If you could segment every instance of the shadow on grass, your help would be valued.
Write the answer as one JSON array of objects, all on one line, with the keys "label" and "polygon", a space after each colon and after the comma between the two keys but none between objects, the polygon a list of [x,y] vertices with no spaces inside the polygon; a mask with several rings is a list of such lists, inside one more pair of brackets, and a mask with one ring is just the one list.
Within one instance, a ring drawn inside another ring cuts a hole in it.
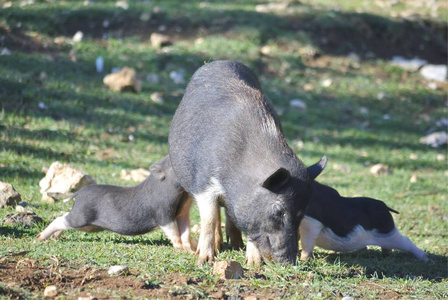
[{"label": "shadow on grass", "polygon": [[[390,58],[396,54],[411,58],[417,56],[433,63],[446,63],[447,46],[446,41],[447,24],[421,19],[392,19],[368,13],[356,13],[317,8],[307,4],[296,3],[288,8],[292,13],[285,15],[246,10],[249,4],[255,6],[259,2],[239,2],[224,9],[217,3],[210,3],[206,6],[202,6],[196,1],[177,3],[167,1],[154,4],[135,4],[124,10],[112,5],[72,6],[54,6],[50,9],[44,5],[36,5],[23,9],[16,7],[0,10],[0,19],[7,24],[11,24],[9,28],[17,28],[16,24],[20,22],[23,26],[19,29],[9,30],[2,29],[10,43],[24,40],[27,47],[42,48],[23,34],[24,30],[37,31],[50,36],[64,35],[71,38],[78,30],[83,31],[87,37],[98,38],[107,33],[113,36],[137,36],[145,40],[162,25],[166,27],[166,32],[185,38],[197,37],[204,34],[220,34],[240,28],[251,28],[260,32],[261,43],[280,38],[286,34],[305,33],[322,54],[345,55],[351,52],[356,52],[363,58],[371,56],[382,58]],[[151,17],[147,20],[140,18],[146,12]],[[159,8],[159,12],[152,11],[156,4]],[[103,24],[105,19],[109,24],[106,29]]]},{"label": "shadow on grass", "polygon": [[79,236],[79,240],[83,242],[101,242],[119,244],[137,245],[154,246],[172,246],[169,240],[162,236],[158,238],[156,237],[148,238],[150,237],[144,237],[145,235],[140,236],[133,240],[131,236],[123,236],[111,232],[103,231],[111,234],[110,237],[99,236],[94,233],[90,233]]},{"label": "shadow on grass", "polygon": [[329,263],[342,264],[347,269],[342,277],[352,277],[360,275],[356,269],[360,266],[364,268],[364,275],[369,278],[375,278],[382,279],[386,277],[392,278],[415,279],[423,279],[438,282],[448,278],[447,267],[447,256],[432,254],[429,253],[430,262],[422,262],[409,253],[398,251],[393,251],[391,255],[384,257],[379,250],[367,249],[356,251],[348,253],[336,253],[328,254],[325,258]]},{"label": "shadow on grass", "polygon": [[21,238],[21,237],[29,235],[29,232],[26,230],[20,229],[16,227],[7,227],[1,226],[0,229],[0,235],[5,236],[9,236],[13,238]]}]

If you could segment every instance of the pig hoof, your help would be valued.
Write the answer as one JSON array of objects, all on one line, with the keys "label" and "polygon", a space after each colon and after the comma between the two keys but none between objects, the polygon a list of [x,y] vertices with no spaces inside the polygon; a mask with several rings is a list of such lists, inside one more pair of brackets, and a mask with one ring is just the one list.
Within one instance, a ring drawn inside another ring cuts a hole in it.
[{"label": "pig hoof", "polygon": [[34,242],[37,242],[45,240],[41,237],[41,234],[39,234],[35,237]]},{"label": "pig hoof", "polygon": [[302,254],[300,258],[300,261],[306,262],[307,261],[312,261],[313,259],[313,255],[311,254],[312,255],[306,254]]},{"label": "pig hoof", "polygon": [[430,260],[428,254],[425,253],[420,259],[421,261],[425,262],[429,262],[434,263],[434,261]]},{"label": "pig hoof", "polygon": [[208,256],[204,255],[206,256],[199,256],[197,263],[197,265],[205,265],[203,264],[208,263],[210,265],[212,265],[214,259],[212,258],[214,257]]},{"label": "pig hoof", "polygon": [[176,243],[174,244],[173,245],[174,249],[179,250],[183,250],[183,245],[180,243]]}]

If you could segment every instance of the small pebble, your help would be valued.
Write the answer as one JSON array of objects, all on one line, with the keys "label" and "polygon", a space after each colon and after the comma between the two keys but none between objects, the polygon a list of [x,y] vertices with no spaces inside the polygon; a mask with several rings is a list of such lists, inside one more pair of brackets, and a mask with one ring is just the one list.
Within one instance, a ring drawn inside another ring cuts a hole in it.
[{"label": "small pebble", "polygon": [[44,297],[56,297],[58,294],[58,290],[56,286],[52,285],[51,286],[47,286],[44,291]]},{"label": "small pebble", "polygon": [[121,275],[129,273],[129,268],[125,266],[115,265],[116,266],[111,266],[108,270],[108,274],[111,275]]}]

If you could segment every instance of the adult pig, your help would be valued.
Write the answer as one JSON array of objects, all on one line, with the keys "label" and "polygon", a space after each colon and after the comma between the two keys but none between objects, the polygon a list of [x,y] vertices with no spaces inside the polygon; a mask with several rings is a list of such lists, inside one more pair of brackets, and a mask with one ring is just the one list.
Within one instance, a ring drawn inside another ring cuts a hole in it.
[{"label": "adult pig", "polygon": [[90,185],[83,188],[72,196],[75,200],[72,210],[64,216],[56,218],[52,223],[35,238],[39,240],[44,240],[52,236],[56,238],[64,231],[70,229],[75,229],[88,232],[95,232],[103,230],[109,230],[122,235],[136,235],[146,233],[160,227],[172,243],[175,248],[182,248],[188,251],[195,250],[190,241],[189,222],[189,211],[192,200],[179,184],[177,179],[171,167],[169,156],[167,156],[158,163],[151,165],[149,177],[136,186],[126,187],[107,185]]},{"label": "adult pig", "polygon": [[246,256],[248,264],[259,264],[262,257],[271,258],[278,262],[295,263],[298,249],[298,227],[312,192],[311,183],[325,166],[325,158],[316,164],[307,168],[295,155],[285,141],[280,124],[272,106],[262,91],[258,79],[250,69],[241,63],[229,61],[215,61],[204,65],[196,71],[188,85],[183,98],[174,116],[169,136],[170,155],[173,169],[182,186],[198,203],[201,221],[201,230],[197,252],[199,264],[213,261],[218,243],[214,234],[218,226],[218,201],[224,205],[227,213],[237,227],[247,235],[248,242]]}]

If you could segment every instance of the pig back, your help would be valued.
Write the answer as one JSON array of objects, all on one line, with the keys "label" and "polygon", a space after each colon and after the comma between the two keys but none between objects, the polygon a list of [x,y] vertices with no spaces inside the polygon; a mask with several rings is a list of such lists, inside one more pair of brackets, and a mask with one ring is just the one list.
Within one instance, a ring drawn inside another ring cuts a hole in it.
[{"label": "pig back", "polygon": [[274,110],[267,97],[263,94],[258,80],[253,72],[245,66],[236,62],[222,61],[216,61],[202,66],[193,76],[187,88],[184,96],[174,116],[169,137],[170,155],[173,168],[182,186],[190,193],[200,193],[209,183],[210,178],[214,177],[225,183],[227,177],[235,178],[242,174],[249,175],[244,180],[258,182],[280,167],[284,167],[290,171],[292,176],[307,179],[306,168],[287,145]]}]

